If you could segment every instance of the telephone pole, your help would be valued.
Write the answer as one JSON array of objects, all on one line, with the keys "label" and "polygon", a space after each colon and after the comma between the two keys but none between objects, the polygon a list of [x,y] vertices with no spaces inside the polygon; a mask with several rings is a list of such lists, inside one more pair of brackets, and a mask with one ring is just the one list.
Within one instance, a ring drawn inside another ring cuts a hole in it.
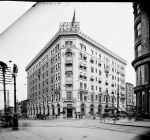
[{"label": "telephone pole", "polygon": [[4,115],[6,115],[6,88],[5,77],[6,69],[8,68],[7,65],[8,64],[3,63],[5,62],[0,61],[0,69],[2,69],[3,85],[4,97]]}]

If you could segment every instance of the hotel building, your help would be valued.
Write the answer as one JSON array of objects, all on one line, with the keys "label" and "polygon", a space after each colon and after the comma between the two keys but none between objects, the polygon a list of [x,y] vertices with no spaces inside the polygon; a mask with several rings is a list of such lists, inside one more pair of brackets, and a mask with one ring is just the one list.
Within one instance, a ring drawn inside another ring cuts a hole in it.
[{"label": "hotel building", "polygon": [[66,22],[60,23],[60,27],[58,32],[56,34],[48,43],[34,58],[26,67],[27,77],[27,97],[28,101],[27,108],[27,113],[28,117],[33,117],[37,114],[43,114],[52,115],[56,114],[59,116],[61,112],[65,111],[65,117],[74,117],[76,112],[80,112],[84,116],[89,114],[100,113],[104,113],[105,107],[112,107],[113,105],[117,107],[117,96],[118,98],[118,104],[120,109],[125,109],[125,67],[127,63],[126,61],[108,49],[92,39],[80,31],[80,27],[79,22],[75,22],[75,14],[74,14],[72,22]]}]

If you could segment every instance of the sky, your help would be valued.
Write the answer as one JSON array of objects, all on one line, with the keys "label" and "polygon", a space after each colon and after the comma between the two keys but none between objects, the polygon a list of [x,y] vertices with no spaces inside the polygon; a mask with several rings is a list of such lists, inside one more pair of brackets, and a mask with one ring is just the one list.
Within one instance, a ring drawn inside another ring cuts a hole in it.
[{"label": "sky", "polygon": [[[132,3],[122,2],[119,3],[115,2],[106,2],[108,3],[100,2],[90,2],[83,3],[79,2],[75,3],[74,2],[68,3],[40,3],[36,7],[31,8],[36,2],[25,2],[5,1],[1,1],[0,4],[0,61],[7,63],[11,68],[14,63],[18,65],[17,84],[17,100],[19,101],[23,100],[27,98],[27,88],[26,84],[27,82],[25,68],[28,64],[34,57],[47,43],[58,31],[60,22],[71,22],[73,15],[74,9],[76,12],[76,21],[80,22],[80,31],[109,49],[127,61],[126,72],[126,82],[132,83],[135,87],[135,73],[134,68],[130,65],[134,58],[134,21]],[[13,105],[13,85],[6,85],[6,87],[10,92],[10,105]],[[3,93],[0,92],[0,109],[3,108]],[[9,59],[13,61],[12,63],[9,63]],[[0,89],[3,89],[2,85],[0,85]]]}]

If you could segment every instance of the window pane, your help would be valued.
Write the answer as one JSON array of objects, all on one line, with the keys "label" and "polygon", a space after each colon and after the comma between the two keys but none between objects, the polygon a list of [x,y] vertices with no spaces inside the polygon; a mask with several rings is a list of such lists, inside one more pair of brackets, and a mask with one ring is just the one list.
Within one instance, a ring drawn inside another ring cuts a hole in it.
[{"label": "window pane", "polygon": [[142,49],[141,44],[137,46],[137,57],[140,57],[142,54]]}]

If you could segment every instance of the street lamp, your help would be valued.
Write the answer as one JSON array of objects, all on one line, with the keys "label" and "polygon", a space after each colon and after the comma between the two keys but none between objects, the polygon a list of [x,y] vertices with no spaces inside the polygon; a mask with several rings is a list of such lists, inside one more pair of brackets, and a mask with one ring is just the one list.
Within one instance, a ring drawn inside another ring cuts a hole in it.
[{"label": "street lamp", "polygon": [[119,86],[118,84],[117,95],[117,113],[116,111],[118,117],[119,109]]},{"label": "street lamp", "polygon": [[[16,77],[18,72],[18,68],[16,64],[13,64],[13,67],[12,76],[14,80],[14,109],[13,122],[13,130],[18,130],[18,118],[16,104]],[[13,61],[10,60],[9,62],[11,63]]]},{"label": "street lamp", "polygon": [[110,94],[106,93],[106,109],[108,106],[108,99],[109,95]]},{"label": "street lamp", "polygon": [[[141,98],[140,96],[141,99],[141,103],[140,114],[141,120],[143,117],[143,94],[142,89],[140,95],[141,93]],[[142,77],[141,66],[140,69],[140,86],[142,86]]]},{"label": "street lamp", "polygon": [[100,121],[102,118],[102,106],[101,99],[102,93],[99,93],[99,97],[100,109]]}]

